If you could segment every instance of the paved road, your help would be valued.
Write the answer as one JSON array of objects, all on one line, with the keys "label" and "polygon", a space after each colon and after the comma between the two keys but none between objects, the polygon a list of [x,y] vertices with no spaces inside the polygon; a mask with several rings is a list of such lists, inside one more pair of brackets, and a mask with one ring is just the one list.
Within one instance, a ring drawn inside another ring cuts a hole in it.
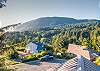
[{"label": "paved road", "polygon": [[15,65],[10,66],[11,69],[15,69],[17,71],[50,71],[47,69],[56,69],[62,65],[60,64],[64,64],[62,63],[66,62],[66,60],[60,59],[56,59],[48,62],[42,62],[38,60],[34,61],[26,62],[28,63],[23,63]]}]

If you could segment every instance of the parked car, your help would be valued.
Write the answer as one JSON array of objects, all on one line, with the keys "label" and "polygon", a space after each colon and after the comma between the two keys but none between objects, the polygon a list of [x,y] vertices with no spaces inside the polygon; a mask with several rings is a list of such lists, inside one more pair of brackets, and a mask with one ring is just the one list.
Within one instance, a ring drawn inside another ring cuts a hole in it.
[{"label": "parked car", "polygon": [[42,57],[41,56],[40,60],[43,61],[53,60],[54,57],[52,56],[46,55]]}]

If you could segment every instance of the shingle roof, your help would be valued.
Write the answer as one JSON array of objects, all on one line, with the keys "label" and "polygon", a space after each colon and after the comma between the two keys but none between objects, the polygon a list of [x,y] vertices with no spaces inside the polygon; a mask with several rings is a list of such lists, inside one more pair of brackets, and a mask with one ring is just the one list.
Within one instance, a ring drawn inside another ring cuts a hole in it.
[{"label": "shingle roof", "polygon": [[[82,56],[80,58],[76,58],[78,57],[72,59],[68,61],[59,69],[57,70],[59,71],[100,71],[100,70],[97,70],[96,67],[97,67],[94,63]],[[62,70],[60,70],[61,68]],[[63,70],[63,69],[64,69],[65,70]]]},{"label": "shingle roof", "polygon": [[[84,67],[82,67],[83,71],[98,71],[98,70],[96,70],[96,68],[97,66],[92,62],[89,60],[81,56],[81,59],[82,59],[83,65]],[[100,70],[99,71],[100,71]]]},{"label": "shingle roof", "polygon": [[96,65],[94,63],[87,59],[82,56],[81,55],[79,59],[79,57],[72,58],[74,59],[69,60],[63,64],[60,68],[52,70],[53,71],[100,71],[100,70],[98,70]]},{"label": "shingle roof", "polygon": [[78,58],[76,57],[72,59],[63,64],[57,71],[76,71],[78,66]]},{"label": "shingle roof", "polygon": [[83,50],[83,49],[80,45],[70,44],[69,44],[68,48],[68,52],[73,53],[77,55],[80,55],[90,60],[90,52],[87,50]]}]

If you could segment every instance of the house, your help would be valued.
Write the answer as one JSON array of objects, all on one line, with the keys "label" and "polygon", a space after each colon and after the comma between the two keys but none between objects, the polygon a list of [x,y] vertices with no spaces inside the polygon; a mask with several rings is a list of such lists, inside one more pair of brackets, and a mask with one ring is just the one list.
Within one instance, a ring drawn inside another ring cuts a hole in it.
[{"label": "house", "polygon": [[39,51],[44,49],[44,44],[43,43],[35,42],[31,42],[27,44],[25,49],[27,52],[28,53],[38,53]]}]

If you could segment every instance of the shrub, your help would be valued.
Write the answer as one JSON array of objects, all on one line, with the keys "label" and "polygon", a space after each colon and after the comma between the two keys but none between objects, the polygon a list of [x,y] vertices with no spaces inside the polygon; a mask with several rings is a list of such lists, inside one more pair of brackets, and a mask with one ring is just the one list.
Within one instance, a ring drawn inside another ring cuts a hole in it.
[{"label": "shrub", "polygon": [[71,53],[66,53],[64,56],[65,59],[69,59],[68,60],[73,58],[77,56],[76,55]]},{"label": "shrub", "polygon": [[100,66],[100,56],[98,56],[97,58],[96,56],[95,64],[99,66]]},{"label": "shrub", "polygon": [[15,53],[12,53],[8,55],[9,59],[15,59],[19,58],[19,54],[17,52],[13,52]]},{"label": "shrub", "polygon": [[5,64],[5,58],[0,58],[0,67],[3,67]]},{"label": "shrub", "polygon": [[63,58],[62,55],[62,53],[59,53],[59,52],[55,54],[56,59],[57,58],[61,58],[59,59]]},{"label": "shrub", "polygon": [[31,54],[26,56],[22,59],[22,62],[28,62],[34,60],[38,59],[37,58],[36,55]]},{"label": "shrub", "polygon": [[27,61],[25,62],[29,61],[38,59],[35,54],[31,54],[26,56],[25,56],[23,60],[23,61]]},{"label": "shrub", "polygon": [[37,54],[36,57],[39,58],[43,56],[41,54]]},{"label": "shrub", "polygon": [[46,61],[48,59],[44,58],[40,58],[41,61]]},{"label": "shrub", "polygon": [[62,59],[64,57],[62,55],[58,55],[55,57]]},{"label": "shrub", "polygon": [[31,55],[32,54],[26,56],[27,59],[32,59],[34,57]]},{"label": "shrub", "polygon": [[44,51],[40,53],[42,54],[40,55],[44,56],[48,54],[48,52]]}]

